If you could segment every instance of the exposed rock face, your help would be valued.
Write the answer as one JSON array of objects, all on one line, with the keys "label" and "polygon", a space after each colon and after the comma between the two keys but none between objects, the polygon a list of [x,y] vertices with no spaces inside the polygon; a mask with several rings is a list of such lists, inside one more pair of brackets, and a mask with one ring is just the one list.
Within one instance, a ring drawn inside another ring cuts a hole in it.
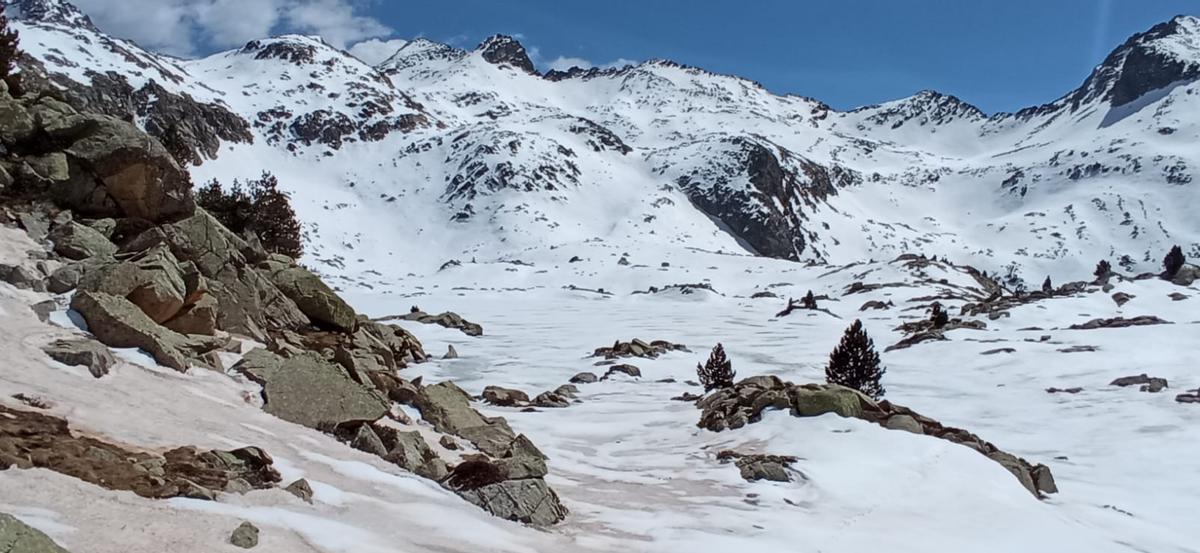
[{"label": "exposed rock face", "polygon": [[628,342],[615,341],[612,346],[598,348],[593,352],[592,357],[602,357],[606,359],[612,359],[632,356],[653,359],[664,353],[672,351],[689,351],[684,345],[671,343],[663,340],[655,340],[648,343],[642,340],[635,338]]},{"label": "exposed rock face", "polygon": [[857,418],[878,424],[886,428],[927,435],[959,443],[976,450],[1005,467],[1035,496],[1058,491],[1048,468],[1043,465],[1032,465],[1024,460],[1002,451],[965,430],[944,426],[907,408],[884,401],[878,403],[856,390],[832,384],[813,384],[795,385],[770,376],[747,378],[732,387],[713,392],[695,404],[703,411],[698,426],[714,431],[733,429],[761,420],[762,414],[766,409],[789,409],[793,416],[804,417],[835,413],[843,417]]},{"label": "exposed rock face", "polygon": [[19,411],[0,406],[0,470],[44,468],[83,480],[112,490],[127,490],[148,498],[190,497],[200,499],[213,499],[217,493],[233,487],[241,490],[271,488],[280,480],[279,473],[272,467],[273,459],[260,448],[250,447],[229,451],[202,451],[192,447],[177,448],[160,455],[134,451],[90,437],[72,435],[66,420],[34,412]]},{"label": "exposed rock face", "polygon": [[303,353],[286,359],[261,348],[248,353],[235,368],[263,386],[264,410],[282,419],[316,429],[329,431],[340,426],[377,421],[389,411],[389,404],[384,398],[353,380],[342,367],[325,360],[315,353]]},{"label": "exposed rock face", "polygon": [[69,553],[40,531],[25,524],[11,515],[4,513],[0,513],[0,550],[9,553]]},{"label": "exposed rock face", "polygon": [[477,49],[485,60],[492,64],[513,66],[526,73],[536,74],[536,70],[525,49],[521,43],[511,37],[503,35],[495,35],[482,42]]},{"label": "exposed rock face", "polygon": [[556,494],[542,478],[531,478],[530,479],[508,480],[490,484],[478,488],[459,491],[459,495],[498,517],[537,526],[550,526],[564,519],[568,513]]},{"label": "exposed rock face", "polygon": [[267,261],[260,265],[265,271],[272,283],[299,307],[299,308],[312,322],[346,332],[354,332],[357,316],[355,311],[318,277],[306,269],[297,265],[288,257],[273,254]]},{"label": "exposed rock face", "polygon": [[458,329],[468,336],[479,336],[483,334],[483,329],[481,325],[466,320],[456,313],[452,312],[444,312],[438,315],[431,315],[414,307],[412,311],[404,315],[384,318],[387,319],[399,319],[419,322],[425,324],[436,324],[446,328]]},{"label": "exposed rock face", "polygon": [[48,345],[43,350],[54,360],[67,365],[85,366],[95,378],[99,378],[107,374],[116,361],[111,352],[101,343],[88,339],[75,339],[71,340],[59,340]]},{"label": "exposed rock face", "polygon": [[[109,294],[126,298],[137,306],[156,323],[162,323],[174,317],[184,306],[189,295],[197,290],[189,290],[185,277],[185,269],[165,246],[158,245],[119,262],[98,266],[86,273],[79,283],[80,290]],[[200,281],[193,281],[193,289],[200,286]]]}]

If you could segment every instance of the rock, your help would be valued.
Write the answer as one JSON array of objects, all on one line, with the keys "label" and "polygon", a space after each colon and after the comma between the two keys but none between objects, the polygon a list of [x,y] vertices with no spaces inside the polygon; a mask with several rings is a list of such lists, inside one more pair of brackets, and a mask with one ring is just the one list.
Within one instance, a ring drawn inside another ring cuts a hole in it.
[{"label": "rock", "polygon": [[1174,301],[1182,301],[1188,298],[1190,296],[1177,292],[1172,292],[1168,297]]},{"label": "rock", "polygon": [[119,262],[95,265],[85,271],[79,283],[79,290],[105,293],[126,298],[137,306],[156,323],[165,322],[177,314],[184,306],[188,290],[180,263],[165,245],[157,245]]},{"label": "rock", "polygon": [[67,182],[70,178],[67,156],[60,152],[52,152],[44,155],[26,156],[22,172],[26,173],[26,178],[43,186],[53,186],[59,183]]},{"label": "rock", "polygon": [[1164,324],[1170,324],[1170,323],[1155,316],[1140,316],[1127,319],[1128,318],[1119,317],[1107,319],[1094,319],[1086,323],[1073,325],[1067,328],[1074,330],[1087,329],[1112,328],[1121,328],[1133,326],[1138,326]]},{"label": "rock", "polygon": [[306,479],[301,478],[293,482],[286,487],[284,490],[299,498],[307,503],[312,504],[314,493],[309,483]]},{"label": "rock", "polygon": [[182,334],[211,336],[216,334],[219,305],[215,297],[204,293],[199,300],[178,312],[175,316],[163,323],[166,328]]},{"label": "rock", "polygon": [[460,357],[453,345],[448,345],[448,349],[446,354],[441,358],[446,359],[456,359]]},{"label": "rock", "polygon": [[540,477],[531,479],[509,480],[489,484],[475,489],[459,490],[459,495],[500,518],[538,526],[550,526],[564,519],[568,513],[567,509],[562,505],[556,493]]},{"label": "rock", "polygon": [[548,392],[542,393],[535,397],[532,403],[534,406],[542,408],[565,408],[570,406],[569,399],[553,392]]},{"label": "rock", "polygon": [[1052,394],[1059,393],[1076,394],[1084,390],[1082,387],[1074,387],[1063,389],[1052,387],[1046,389],[1046,392]]},{"label": "rock", "polygon": [[452,436],[444,435],[439,439],[439,445],[448,450],[454,451],[460,449],[457,443]]},{"label": "rock", "polygon": [[1034,466],[1031,475],[1034,481],[1035,487],[1038,491],[1045,493],[1059,493],[1053,476],[1049,468],[1044,465],[1039,464]]},{"label": "rock", "polygon": [[258,545],[259,535],[259,528],[248,522],[242,522],[232,533],[229,540],[231,544],[244,549],[249,549]]},{"label": "rock", "polygon": [[406,470],[423,477],[434,480],[442,480],[449,472],[445,462],[430,448],[419,431],[400,431],[393,427],[377,424],[372,426],[375,433],[379,435],[385,448],[385,452],[381,457]]},{"label": "rock", "polygon": [[1112,298],[1119,307],[1123,305],[1135,297],[1135,296],[1122,292],[1119,292],[1112,294]]},{"label": "rock", "polygon": [[569,381],[576,384],[585,384],[598,382],[599,378],[594,373],[588,372],[580,372],[572,377]]},{"label": "rock", "polygon": [[17,216],[17,221],[20,227],[25,230],[28,236],[34,241],[40,243],[44,241],[47,237],[50,229],[50,221],[46,214],[40,211],[34,211],[32,212],[20,212]]},{"label": "rock", "polygon": [[398,319],[419,322],[425,324],[436,324],[440,326],[459,330],[469,336],[475,337],[483,335],[483,329],[481,325],[466,320],[456,313],[452,312],[444,312],[437,315],[431,315],[420,310],[414,306],[412,311],[404,315],[384,318],[387,319]]},{"label": "rock", "polygon": [[693,402],[703,398],[704,396],[699,394],[695,394],[688,392],[686,392],[679,396],[672,397],[671,400],[676,401],[683,401],[687,402],[691,401]]},{"label": "rock", "polygon": [[1188,263],[1184,263],[1171,279],[1172,283],[1182,286],[1189,286],[1200,279],[1200,266]]},{"label": "rock", "polygon": [[924,434],[923,427],[916,419],[909,415],[903,414],[897,414],[888,418],[884,424],[885,428],[893,430],[901,430],[916,434]]},{"label": "rock", "polygon": [[1140,386],[1140,391],[1153,393],[1157,393],[1168,387],[1168,380],[1156,377],[1149,377],[1147,374],[1143,373],[1139,375],[1123,377],[1113,380],[1109,385],[1123,387],[1136,385]]},{"label": "rock", "polygon": [[30,308],[35,314],[41,322],[48,322],[50,315],[58,309],[59,305],[55,300],[45,300],[29,306]]},{"label": "rock", "polygon": [[993,349],[981,352],[982,355],[991,355],[1003,353],[1014,353],[1017,351],[1013,348],[1009,348],[1001,348]]},{"label": "rock", "polygon": [[487,403],[499,406],[521,406],[529,403],[529,398],[527,394],[518,390],[505,388],[497,386],[487,386],[484,390],[481,397]]},{"label": "rock", "polygon": [[640,369],[635,366],[627,364],[618,364],[609,368],[601,379],[602,380],[606,380],[615,374],[624,374],[631,377],[640,378],[642,375]]},{"label": "rock", "polygon": [[487,419],[470,407],[470,396],[450,381],[421,388],[413,402],[421,414],[422,418],[434,426],[440,432],[456,435],[469,441],[482,451],[494,457],[498,457],[504,454],[516,435],[503,419]]},{"label": "rock", "polygon": [[246,354],[243,359],[235,368],[263,386],[264,410],[285,420],[320,430],[328,430],[339,427],[376,421],[388,413],[389,405],[385,398],[350,378],[343,368],[325,360],[315,353],[305,352],[287,359],[263,349],[256,349]]},{"label": "rock", "polygon": [[32,138],[37,129],[34,118],[23,105],[6,96],[0,103],[0,142],[9,147],[23,143]]},{"label": "rock", "polygon": [[788,468],[796,462],[797,458],[789,456],[768,455],[758,454],[745,455],[728,451],[721,451],[717,458],[735,458],[735,464],[739,469],[742,478],[750,482],[764,480],[778,482],[789,482],[793,480]]},{"label": "rock", "polygon": [[873,407],[875,402],[857,390],[833,384],[824,385],[807,385],[795,387],[790,390],[792,412],[793,416],[817,416],[827,413],[835,413],[843,417],[864,418],[864,405]]},{"label": "rock", "polygon": [[543,477],[549,472],[545,462],[547,457],[523,434],[516,437],[501,459],[497,460],[497,464],[502,468],[506,480],[510,480]]},{"label": "rock", "polygon": [[1035,496],[1039,495],[1037,486],[1029,468],[1027,464],[1015,456],[999,450],[995,450],[985,455],[1002,466],[1016,477],[1021,484]]},{"label": "rock", "polygon": [[388,447],[384,444],[382,440],[369,424],[365,424],[358,425],[358,430],[350,441],[350,446],[356,449],[381,457],[385,457],[388,453]]},{"label": "rock", "polygon": [[72,221],[57,227],[49,234],[49,239],[54,242],[54,251],[64,257],[74,260],[80,260],[92,257],[105,256],[111,256],[117,252],[118,248],[101,233],[90,227]]},{"label": "rock", "polygon": [[293,264],[290,259],[275,255],[262,265],[272,283],[298,306],[300,310],[316,324],[326,326],[346,332],[352,332],[356,329],[357,313],[316,275],[304,268]]},{"label": "rock", "polygon": [[[0,513],[0,549],[7,553],[69,553],[40,531],[23,523],[18,519],[6,513]],[[0,107],[5,105],[0,101]],[[0,111],[0,118],[4,113]],[[0,128],[4,123],[0,121]]]},{"label": "rock", "polygon": [[1192,390],[1187,393],[1176,395],[1175,401],[1179,403],[1200,403],[1200,389]]},{"label": "rock", "polygon": [[87,323],[89,331],[101,342],[108,346],[117,348],[136,347],[149,352],[159,364],[184,372],[189,368],[191,361],[184,352],[190,345],[187,337],[158,325],[135,305],[125,298],[104,293],[81,290],[74,295],[71,302],[71,308],[80,314]]},{"label": "rock", "polygon": [[49,357],[63,364],[77,366],[85,366],[95,378],[99,378],[107,374],[116,361],[110,350],[101,343],[88,339],[73,339],[69,340],[58,340],[43,348]]},{"label": "rock", "polygon": [[573,400],[580,391],[574,384],[564,384],[556,388],[553,392],[555,394]]},{"label": "rock", "polygon": [[52,187],[51,194],[59,204],[84,214],[99,217],[134,217],[156,222],[163,222],[191,216],[195,207],[191,192],[191,181],[163,146],[131,124],[109,116],[88,115],[87,133],[72,143],[65,151],[71,166],[71,179]]},{"label": "rock", "polygon": [[680,344],[675,344],[662,340],[656,340],[649,343],[636,338],[628,342],[617,341],[610,347],[596,348],[591,357],[601,357],[608,359],[633,356],[647,358],[655,358],[664,353],[671,351],[688,351],[686,347]]},{"label": "rock", "polygon": [[872,300],[864,303],[859,309],[859,311],[876,310],[886,310],[890,308],[890,304],[880,301],[876,300]]},{"label": "rock", "polygon": [[0,279],[10,284],[19,289],[38,291],[45,291],[47,282],[45,277],[37,272],[35,269],[24,265],[0,265]]},{"label": "rock", "polygon": [[780,297],[776,293],[769,291],[762,291],[751,294],[751,299],[755,299],[768,298],[777,299]]}]

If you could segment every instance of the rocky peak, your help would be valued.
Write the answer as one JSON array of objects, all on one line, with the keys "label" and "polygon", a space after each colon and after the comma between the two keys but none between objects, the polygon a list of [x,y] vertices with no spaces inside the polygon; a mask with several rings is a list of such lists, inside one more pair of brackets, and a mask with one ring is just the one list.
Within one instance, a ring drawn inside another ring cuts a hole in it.
[{"label": "rocky peak", "polygon": [[297,65],[301,65],[315,62],[318,51],[322,48],[332,48],[319,37],[310,37],[298,35],[286,35],[267,39],[254,40],[247,43],[238,53],[253,55],[256,60],[279,59]]},{"label": "rocky peak", "polygon": [[13,0],[8,6],[10,10],[9,15],[15,19],[19,19],[31,23],[46,23],[78,28],[84,28],[95,31],[97,30],[90,18],[84,14],[74,5],[64,0]]},{"label": "rocky peak", "polygon": [[1107,56],[1103,63],[1096,68],[1081,87],[1066,97],[1072,108],[1098,99],[1106,101],[1113,107],[1128,104],[1149,92],[1167,87],[1175,83],[1200,79],[1200,18],[1182,15],[1153,27],[1145,32],[1134,35]]},{"label": "rocky peak", "polygon": [[426,61],[441,60],[455,60],[460,59],[465,55],[464,51],[445,44],[436,42],[423,38],[417,38],[408,42],[395,52],[391,57],[379,64],[377,68],[384,72],[401,70],[418,65]]},{"label": "rocky peak", "polygon": [[536,73],[534,66],[522,44],[515,39],[505,35],[493,35],[479,45],[476,50],[480,52],[483,58],[490,63],[498,65],[510,65],[530,74]]},{"label": "rocky peak", "polygon": [[978,108],[952,95],[945,94],[932,90],[922,90],[912,96],[880,105],[861,108],[854,111],[872,113],[866,119],[877,125],[890,127],[896,129],[911,121],[919,125],[939,125],[958,120],[979,120],[987,117]]}]

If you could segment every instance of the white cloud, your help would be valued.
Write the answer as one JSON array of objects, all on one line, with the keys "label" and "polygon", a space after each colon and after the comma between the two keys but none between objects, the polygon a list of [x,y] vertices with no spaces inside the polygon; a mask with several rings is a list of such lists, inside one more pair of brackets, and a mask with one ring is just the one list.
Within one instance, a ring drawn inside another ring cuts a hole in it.
[{"label": "white cloud", "polygon": [[357,58],[370,65],[376,65],[391,57],[398,50],[409,42],[402,39],[385,40],[375,39],[370,39],[354,44],[348,51]]},{"label": "white cloud", "polygon": [[353,0],[76,0],[75,4],[92,18],[101,29],[115,36],[132,39],[147,48],[179,55],[194,55],[205,47],[231,48],[253,39],[288,32],[320,35],[331,44],[339,48],[368,39],[386,37],[393,31],[375,18],[359,14]]},{"label": "white cloud", "polygon": [[597,64],[585,59],[577,57],[572,57],[560,56],[546,64],[547,68],[553,70],[566,71],[573,67],[579,67],[585,69],[595,67],[603,69],[616,68],[622,67],[626,65],[635,65],[639,62],[623,58],[618,59],[607,63]]}]

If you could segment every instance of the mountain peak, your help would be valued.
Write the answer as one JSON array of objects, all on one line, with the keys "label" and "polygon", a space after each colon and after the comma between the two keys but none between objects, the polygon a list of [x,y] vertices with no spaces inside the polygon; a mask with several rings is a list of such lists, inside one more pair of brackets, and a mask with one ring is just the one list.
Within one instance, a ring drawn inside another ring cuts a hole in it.
[{"label": "mountain peak", "polygon": [[1175,83],[1200,78],[1200,17],[1181,15],[1132,36],[1109,54],[1092,73],[1080,88],[1067,97],[1073,108],[1096,99],[1107,100],[1112,107],[1125,105],[1152,91],[1165,88]]},{"label": "mountain peak", "polygon": [[7,4],[11,10],[10,14],[13,18],[32,23],[46,23],[78,28],[84,28],[95,31],[97,30],[90,18],[74,5],[66,0],[13,0]]},{"label": "mountain peak", "polygon": [[253,40],[240,49],[237,53],[252,55],[258,60],[273,59],[280,59],[297,65],[301,65],[314,62],[319,50],[332,47],[323,41],[320,37],[300,35],[283,35],[270,38]]},{"label": "mountain peak", "polygon": [[484,60],[497,65],[511,65],[527,73],[535,74],[536,70],[523,45],[513,37],[497,34],[486,39],[475,49],[481,53]]}]

